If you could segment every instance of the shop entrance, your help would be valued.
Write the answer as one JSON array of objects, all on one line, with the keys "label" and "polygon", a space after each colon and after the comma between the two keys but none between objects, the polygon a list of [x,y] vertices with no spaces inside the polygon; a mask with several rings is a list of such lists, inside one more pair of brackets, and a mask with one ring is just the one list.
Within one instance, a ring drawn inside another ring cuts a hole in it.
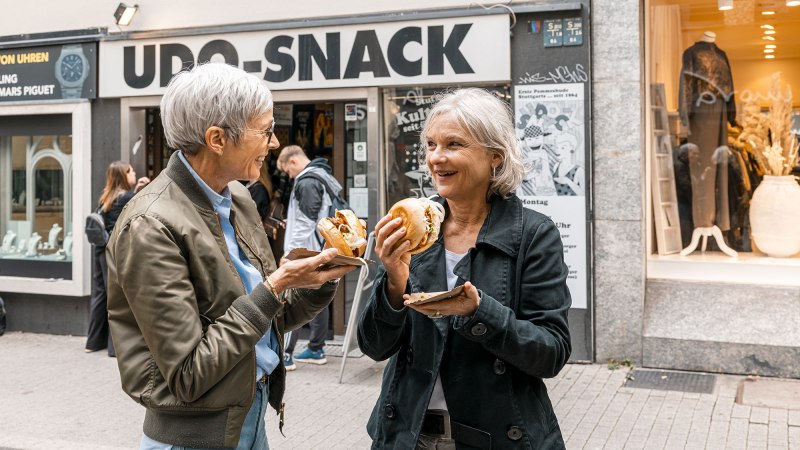
[{"label": "shop entrance", "polygon": [[[264,168],[270,194],[270,215],[279,220],[285,220],[293,182],[277,168],[277,156],[286,145],[299,145],[311,159],[320,157],[327,159],[333,170],[333,175],[343,187],[343,195],[357,215],[371,223],[377,206],[370,206],[368,186],[377,189],[377,177],[375,173],[369,175],[367,100],[296,101],[276,99],[274,113],[276,122],[275,133],[281,146],[271,153]],[[160,111],[156,103],[151,106],[129,109],[129,151],[123,150],[137,172],[142,173],[153,179],[165,168],[173,150],[167,146],[161,122]],[[334,335],[344,335],[348,312],[352,303],[359,272],[355,271],[345,278],[331,306],[330,338]],[[270,237],[276,261],[283,255],[283,230],[279,230],[275,240]]]}]

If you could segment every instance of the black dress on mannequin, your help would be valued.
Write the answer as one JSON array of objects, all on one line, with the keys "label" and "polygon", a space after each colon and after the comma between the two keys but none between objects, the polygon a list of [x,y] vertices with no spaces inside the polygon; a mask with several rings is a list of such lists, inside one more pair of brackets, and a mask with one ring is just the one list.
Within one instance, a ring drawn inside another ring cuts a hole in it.
[{"label": "black dress on mannequin", "polygon": [[681,119],[689,134],[687,141],[696,146],[696,150],[688,154],[692,185],[692,215],[695,228],[706,228],[716,225],[723,231],[730,228],[728,211],[718,211],[719,208],[727,208],[727,173],[717,175],[716,166],[728,157],[727,140],[727,122],[735,123],[736,110],[730,65],[725,52],[719,49],[714,42],[698,41],[683,53],[680,83],[680,98],[679,107]]}]

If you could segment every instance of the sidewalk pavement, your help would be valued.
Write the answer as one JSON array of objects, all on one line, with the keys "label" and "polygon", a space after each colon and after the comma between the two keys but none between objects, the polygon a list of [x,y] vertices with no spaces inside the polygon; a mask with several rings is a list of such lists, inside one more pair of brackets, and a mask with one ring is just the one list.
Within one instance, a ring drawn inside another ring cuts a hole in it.
[{"label": "sidewalk pavement", "polygon": [[[800,411],[777,408],[743,406],[735,402],[738,384],[745,377],[718,375],[713,394],[704,394],[623,387],[629,369],[609,370],[606,365],[569,364],[557,378],[546,381],[569,449],[745,449],[800,449]],[[105,352],[83,353],[84,337],[60,336],[12,332],[0,337],[0,449],[137,449],[145,410],[122,393],[115,359],[107,357]],[[383,363],[376,363],[365,357],[348,359],[342,384],[337,384],[341,358],[329,356],[327,366],[298,364],[298,370],[288,374],[285,438],[277,432],[277,417],[270,412],[267,417],[268,435],[271,449],[368,449],[371,442],[365,431],[367,419],[379,393]]]}]

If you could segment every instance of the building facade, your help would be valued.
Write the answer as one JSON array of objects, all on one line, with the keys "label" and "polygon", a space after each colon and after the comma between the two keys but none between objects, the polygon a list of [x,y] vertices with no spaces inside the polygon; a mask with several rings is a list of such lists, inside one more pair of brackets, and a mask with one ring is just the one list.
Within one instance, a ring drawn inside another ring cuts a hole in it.
[{"label": "building facade", "polygon": [[[719,11],[717,2],[646,1],[513,2],[503,6],[454,1],[392,3],[372,2],[368,5],[287,5],[276,11],[241,0],[221,10],[212,2],[198,1],[192,10],[143,0],[131,26],[119,29],[108,12],[86,2],[85,12],[60,11],[79,27],[95,31],[71,32],[48,20],[2,24],[9,36],[0,39],[0,62],[9,55],[40,55],[46,47],[66,71],[84,59],[69,56],[77,47],[94,52],[95,73],[68,75],[82,83],[80,98],[68,98],[77,88],[60,80],[49,66],[49,81],[29,85],[53,85],[53,97],[4,96],[0,109],[5,147],[0,145],[0,234],[16,233],[14,262],[0,261],[0,293],[8,302],[10,330],[85,334],[90,250],[82,235],[83,219],[98,199],[108,162],[119,159],[131,162],[138,174],[157,175],[169,154],[160,127],[158,104],[171,75],[197,62],[221,61],[262,76],[275,94],[277,134],[282,144],[301,144],[310,155],[328,157],[356,212],[373,224],[397,199],[434,192],[420,165],[416,134],[429,106],[444,89],[479,85],[509,102],[530,170],[519,193],[527,205],[551,216],[561,229],[571,276],[573,361],[602,361],[627,358],[648,367],[788,376],[799,376],[796,323],[800,318],[796,259],[765,256],[756,246],[742,247],[741,237],[753,234],[746,228],[717,224],[730,246],[740,248],[733,259],[710,236],[714,223],[679,228],[698,201],[683,195],[678,159],[664,169],[659,147],[674,155],[692,139],[674,123],[680,122],[681,53],[708,28],[716,30],[718,46],[747,47],[742,30],[764,25],[760,9],[732,24],[733,11]],[[797,55],[788,52],[776,61],[754,61],[743,49],[729,53],[734,79],[739,67],[748,67],[743,90],[761,92],[759,81],[778,61],[786,73],[799,69]],[[38,167],[37,151],[63,163],[58,146],[71,131],[72,159],[63,179]],[[334,305],[332,331],[342,335],[354,292],[354,279]],[[70,274],[46,272],[32,260],[65,256],[68,232],[72,237]],[[56,222],[54,243],[38,241],[31,257],[19,242],[52,230]],[[22,72],[0,64],[0,78],[6,86],[21,84]],[[695,230],[712,244],[680,256]],[[35,190],[49,183],[65,186],[47,197]],[[18,166],[23,140],[28,157],[24,177]],[[48,130],[25,128],[55,116]],[[58,207],[63,202],[63,218],[39,216]],[[799,12],[782,6],[787,24]],[[672,53],[664,53],[662,40],[673,43]]]}]

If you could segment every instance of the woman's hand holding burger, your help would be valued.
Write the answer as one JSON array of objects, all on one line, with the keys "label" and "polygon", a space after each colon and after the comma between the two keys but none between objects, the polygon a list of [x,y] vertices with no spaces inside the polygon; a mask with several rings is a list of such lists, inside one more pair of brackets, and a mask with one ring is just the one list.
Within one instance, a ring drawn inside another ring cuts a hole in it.
[{"label": "woman's hand holding burger", "polygon": [[375,229],[376,235],[376,253],[386,269],[388,278],[387,291],[391,305],[397,310],[403,307],[403,297],[409,276],[411,255],[425,251],[433,245],[438,238],[441,223],[444,218],[444,208],[437,203],[421,197],[421,199],[405,199],[398,202],[390,209],[389,213],[378,222]]}]

